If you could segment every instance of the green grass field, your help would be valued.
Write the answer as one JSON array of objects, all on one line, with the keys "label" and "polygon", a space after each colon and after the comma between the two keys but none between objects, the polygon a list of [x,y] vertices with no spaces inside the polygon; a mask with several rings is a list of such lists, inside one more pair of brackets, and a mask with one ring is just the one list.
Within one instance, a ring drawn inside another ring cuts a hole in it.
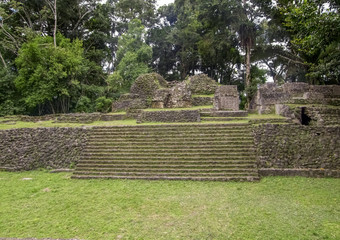
[{"label": "green grass field", "polygon": [[[267,177],[256,183],[171,181],[103,180],[70,180],[71,173],[52,174],[42,171],[16,173],[0,172],[0,237],[23,238],[33,237],[38,238],[115,239],[305,239],[340,239],[340,179],[285,178],[281,177]],[[32,180],[22,180],[29,177]]]}]

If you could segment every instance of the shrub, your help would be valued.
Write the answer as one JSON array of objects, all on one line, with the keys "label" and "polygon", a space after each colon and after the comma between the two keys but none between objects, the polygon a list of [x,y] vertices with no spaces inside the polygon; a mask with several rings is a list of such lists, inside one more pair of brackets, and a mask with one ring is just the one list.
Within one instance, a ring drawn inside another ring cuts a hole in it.
[{"label": "shrub", "polygon": [[15,114],[14,113],[15,106],[14,105],[13,101],[9,100],[6,100],[4,103],[0,104],[0,116],[11,115]]},{"label": "shrub", "polygon": [[95,100],[95,107],[96,111],[101,112],[108,112],[111,108],[112,103],[112,99],[108,98],[107,98],[104,96],[100,97]]},{"label": "shrub", "polygon": [[76,106],[75,110],[77,111],[75,112],[91,112],[93,111],[93,107],[90,99],[89,98],[85,96],[81,96],[78,100]]}]

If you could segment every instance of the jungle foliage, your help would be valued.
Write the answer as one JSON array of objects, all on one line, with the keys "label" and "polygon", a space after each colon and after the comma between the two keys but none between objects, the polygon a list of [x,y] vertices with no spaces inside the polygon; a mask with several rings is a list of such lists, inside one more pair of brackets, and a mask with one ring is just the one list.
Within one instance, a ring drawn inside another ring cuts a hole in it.
[{"label": "jungle foliage", "polygon": [[109,102],[128,90],[139,75],[150,72],[157,72],[169,81],[186,79],[190,75],[204,73],[222,84],[236,84],[249,100],[257,85],[270,77],[279,84],[288,81],[301,81],[317,84],[339,84],[340,68],[340,27],[339,0],[276,0],[213,0],[209,1],[197,0],[176,0],[171,4],[157,8],[155,0],[109,0],[105,2],[97,0],[0,0],[0,115],[15,114],[36,114],[78,112],[109,111]]}]

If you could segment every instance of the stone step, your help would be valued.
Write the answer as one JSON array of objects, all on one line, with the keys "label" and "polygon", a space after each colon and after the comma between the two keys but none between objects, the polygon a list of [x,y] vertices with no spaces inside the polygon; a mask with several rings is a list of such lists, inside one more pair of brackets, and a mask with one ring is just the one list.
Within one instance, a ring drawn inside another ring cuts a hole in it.
[{"label": "stone step", "polygon": [[205,130],[228,129],[237,129],[250,128],[251,125],[246,123],[234,123],[226,124],[228,123],[224,123],[222,124],[200,124],[202,125],[194,124],[175,124],[169,125],[165,124],[159,125],[151,125],[129,126],[107,126],[103,127],[101,126],[93,127],[92,130],[99,131],[103,130],[104,131],[115,131],[117,132],[129,130],[127,131],[157,131],[161,130],[166,131],[181,131],[185,130],[198,131]]},{"label": "stone step", "polygon": [[246,156],[254,156],[254,152],[249,151],[245,152],[246,151],[243,151],[239,152],[216,152],[212,153],[208,152],[198,152],[190,153],[182,152],[178,153],[166,152],[156,152],[152,153],[144,152],[137,153],[127,152],[92,152],[94,153],[88,152],[84,153],[82,157],[84,158],[88,157],[88,158],[92,157],[96,158],[97,157],[112,157],[116,158],[125,157],[136,157],[134,158],[148,157],[152,158],[159,157],[174,157],[179,158],[186,157],[184,158],[191,157],[202,157],[200,158],[209,157],[217,157]]},{"label": "stone step", "polygon": [[127,165],[131,166],[136,165],[136,166],[145,165],[151,166],[164,165],[169,165],[173,166],[186,165],[190,166],[197,165],[222,165],[230,167],[240,167],[253,166],[257,163],[255,159],[240,159],[218,160],[214,159],[206,160],[202,160],[198,159],[194,160],[155,160],[149,161],[151,160],[142,160],[138,159],[132,160],[94,160],[92,159],[86,160],[85,159],[78,162],[77,167],[88,166],[108,167],[115,166],[127,166]]},{"label": "stone step", "polygon": [[219,177],[232,176],[255,176],[258,174],[255,172],[240,172],[242,173],[234,172],[156,172],[146,172],[148,171],[142,172],[119,172],[113,171],[108,172],[80,171],[75,171],[74,174],[77,175],[101,175],[101,176],[105,175],[126,176],[148,176],[152,175],[163,176],[176,176],[180,177],[197,176],[215,176]]},{"label": "stone step", "polygon": [[329,108],[323,107],[311,107],[306,109],[308,110],[306,111],[315,111],[320,113],[321,114],[331,114],[340,115],[340,107],[335,108],[333,107]]},{"label": "stone step", "polygon": [[277,123],[291,123],[292,121],[291,119],[279,118],[270,118],[266,119],[252,119],[248,121],[252,124],[259,124],[274,123],[274,124]]},{"label": "stone step", "polygon": [[234,117],[201,117],[201,121],[217,121],[221,122],[226,121],[233,121],[248,120],[248,118]]},{"label": "stone step", "polygon": [[244,149],[246,152],[249,149],[253,151],[254,149],[253,143],[250,141],[242,141],[237,142],[231,141],[226,141],[224,142],[196,142],[198,143],[192,142],[164,142],[166,143],[158,142],[141,142],[137,143],[129,142],[96,142],[88,143],[86,149],[92,150],[93,149],[121,149],[122,151],[127,150],[135,149],[136,151],[141,150],[156,150],[158,149],[163,150],[167,150],[171,151],[172,149],[180,151],[182,148],[184,152],[187,149],[198,150],[203,148],[209,150],[207,151],[212,151],[212,149],[221,149],[230,150],[234,147],[240,149]]},{"label": "stone step", "polygon": [[136,143],[141,142],[160,142],[160,141],[165,143],[168,142],[189,142],[187,143],[194,142],[214,142],[223,140],[236,141],[249,141],[253,140],[253,136],[224,136],[212,137],[200,138],[199,136],[193,137],[171,137],[173,138],[164,137],[158,136],[160,137],[144,137],[136,138],[130,137],[124,138],[100,137],[92,136],[88,138],[88,143],[95,142],[106,142],[110,141],[117,142],[132,142]]},{"label": "stone step", "polygon": [[207,147],[236,146],[253,146],[253,140],[233,141],[234,140],[213,141],[209,142],[193,141],[189,142],[189,141],[185,142],[185,145],[176,141],[160,142],[161,141],[144,142],[134,143],[130,141],[123,141],[119,142],[115,141],[102,141],[96,140],[98,141],[88,141],[88,145],[86,146],[97,147],[132,147],[136,146],[138,148],[142,147],[144,148],[148,148],[163,147],[161,148],[171,147],[175,148],[177,147],[196,148],[202,146]]},{"label": "stone step", "polygon": [[147,139],[158,138],[167,139],[172,138],[170,139],[187,138],[193,138],[210,139],[214,138],[231,137],[252,137],[251,133],[247,132],[242,132],[244,133],[220,133],[206,134],[202,133],[192,134],[188,134],[184,133],[180,134],[147,134],[149,133],[141,134],[124,134],[120,135],[102,134],[91,134],[91,136],[89,136],[89,139],[96,139],[100,138],[107,139],[107,138],[112,139],[110,138],[119,139],[128,139],[132,138],[141,139]]},{"label": "stone step", "polygon": [[205,179],[226,181],[235,178],[243,180],[256,180],[258,177],[252,132],[249,124],[215,124],[199,125],[189,124],[179,125],[164,125],[121,127],[96,127],[91,129],[86,148],[83,153],[74,173],[74,178],[80,178],[147,179],[200,180]]},{"label": "stone step", "polygon": [[151,147],[146,148],[142,146],[139,148],[135,148],[137,147],[130,145],[132,146],[118,147],[103,147],[87,146],[87,148],[82,152],[87,153],[95,153],[102,152],[109,153],[126,152],[135,153],[133,152],[140,153],[150,153],[167,152],[171,151],[171,153],[191,152],[198,153],[204,153],[211,152],[209,153],[219,152],[223,152],[227,153],[232,152],[238,152],[251,151],[251,152],[255,151],[255,149],[251,147],[236,147],[224,146],[217,148],[213,146],[210,148],[206,147],[208,146],[204,146],[197,148],[188,148],[185,146],[179,146],[179,148],[173,148],[171,145],[167,148],[157,148],[153,146]]},{"label": "stone step", "polygon": [[250,130],[248,129],[214,129],[216,130],[212,130],[206,131],[205,130],[199,131],[189,131],[191,130],[185,131],[186,130],[180,131],[166,131],[162,130],[156,131],[123,131],[119,132],[111,131],[103,131],[91,130],[91,135],[108,135],[115,136],[130,135],[143,136],[147,134],[152,136],[157,135],[198,135],[196,134],[205,135],[226,134],[249,134]]},{"label": "stone step", "polygon": [[180,157],[175,155],[173,156],[152,156],[154,157],[146,156],[137,156],[139,157],[131,156],[111,156],[113,155],[105,156],[96,156],[90,155],[92,156],[84,156],[83,155],[82,160],[99,160],[97,161],[104,160],[136,160],[161,161],[168,160],[166,161],[186,160],[186,161],[193,160],[225,160],[223,161],[232,160],[251,160],[255,159],[255,155],[243,156],[239,156],[235,155],[231,156],[196,156],[198,157],[186,156]]},{"label": "stone step", "polygon": [[209,161],[211,162],[204,161],[188,162],[184,161],[180,162],[156,162],[140,161],[136,162],[128,163],[122,161],[118,162],[118,161],[114,164],[100,164],[93,161],[93,163],[77,163],[77,170],[80,170],[94,168],[103,169],[122,168],[126,169],[127,168],[142,168],[140,167],[149,168],[167,168],[174,169],[179,168],[183,169],[185,168],[189,169],[204,168],[204,169],[211,168],[227,168],[231,170],[236,168],[237,169],[248,169],[253,168],[255,163],[254,161],[244,162],[239,161],[229,162],[217,162]]},{"label": "stone step", "polygon": [[239,181],[244,182],[249,181],[253,182],[254,181],[259,181],[259,177],[257,176],[247,176],[243,177],[239,176],[227,177],[224,176],[220,177],[215,176],[213,177],[199,176],[181,177],[157,176],[159,175],[147,176],[126,176],[108,175],[104,176],[92,175],[74,175],[70,178],[77,179],[120,179],[141,180],[170,180],[185,181],[189,180],[194,181]]},{"label": "stone step", "polygon": [[204,111],[200,113],[201,117],[246,117],[248,116],[248,112],[246,111]]},{"label": "stone step", "polygon": [[257,170],[253,168],[200,168],[196,168],[192,169],[188,168],[147,168],[143,167],[145,168],[80,168],[75,171],[75,174],[81,174],[81,172],[89,172],[93,173],[100,172],[105,173],[110,172],[108,173],[117,172],[130,172],[128,173],[137,172],[144,172],[148,173],[155,172],[161,172],[182,173],[188,172],[195,173],[221,173],[219,172],[227,173],[231,173],[229,174],[236,173],[242,174],[247,173],[247,174],[252,173],[257,173]]}]

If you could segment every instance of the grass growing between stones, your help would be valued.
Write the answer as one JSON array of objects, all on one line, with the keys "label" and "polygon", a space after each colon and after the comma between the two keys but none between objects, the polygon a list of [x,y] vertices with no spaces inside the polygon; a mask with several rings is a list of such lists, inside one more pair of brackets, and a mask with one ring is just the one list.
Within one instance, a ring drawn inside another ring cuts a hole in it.
[{"label": "grass growing between stones", "polygon": [[[90,180],[71,180],[69,173],[50,174],[42,171],[14,173],[0,172],[0,237],[13,237],[100,239],[293,239],[340,239],[340,179],[331,179],[288,178],[276,177],[265,178],[258,183],[158,181]],[[23,180],[25,177],[32,180]]]},{"label": "grass growing between stones", "polygon": [[188,108],[161,108],[163,109],[151,108],[145,109],[142,111],[173,111],[190,110],[195,110],[208,109],[212,109],[213,107],[213,105],[208,105],[206,106],[196,106]]},{"label": "grass growing between stones", "polygon": [[[152,125],[171,124],[167,123],[156,122],[137,124],[135,119],[130,119],[126,120],[108,121],[95,121],[91,123],[54,123],[52,120],[50,121],[26,122],[15,120],[9,123],[4,122],[9,118],[4,118],[0,117],[0,130],[4,130],[18,128],[33,128],[56,127],[80,127],[103,126],[118,126],[125,125],[129,126],[140,125]],[[244,117],[244,120],[222,121],[207,121],[205,120],[200,122],[186,123],[170,123],[173,124],[188,124],[192,125],[199,124],[232,124],[247,123],[251,120],[258,119],[276,119],[280,118],[285,119],[282,116],[273,114],[266,114],[261,115],[257,114],[249,114],[248,117]],[[192,108],[165,109],[169,111],[180,110],[193,110],[209,108],[213,106],[201,106]],[[146,109],[146,111],[158,111],[161,109]]]},{"label": "grass growing between stones", "polygon": [[0,130],[3,130],[17,128],[34,128],[55,127],[81,127],[102,126],[106,126],[127,125],[136,125],[136,120],[119,120],[115,121],[95,121],[91,123],[53,123],[53,121],[46,121],[32,122],[28,122],[18,121],[13,124],[0,124]]},{"label": "grass growing between stones", "polygon": [[199,94],[195,95],[192,95],[193,98],[198,97],[208,97],[213,98],[214,96],[214,94]]},{"label": "grass growing between stones", "polygon": [[272,114],[248,114],[248,117],[246,118],[251,119],[277,119],[279,118],[284,119],[286,118],[280,115]]},{"label": "grass growing between stones", "polygon": [[166,125],[171,124],[180,125],[187,124],[185,125],[210,124],[222,124],[243,123],[247,123],[248,120],[221,122],[209,121],[195,122],[189,123],[182,122],[177,123],[159,122],[150,122],[138,124],[137,125],[136,120],[128,120],[106,121],[96,121],[87,124],[83,123],[53,123],[52,121],[30,122],[26,122],[18,121],[14,124],[0,124],[0,130],[5,130],[19,128],[37,128],[60,127],[79,127],[108,126],[132,126],[153,125]]}]

